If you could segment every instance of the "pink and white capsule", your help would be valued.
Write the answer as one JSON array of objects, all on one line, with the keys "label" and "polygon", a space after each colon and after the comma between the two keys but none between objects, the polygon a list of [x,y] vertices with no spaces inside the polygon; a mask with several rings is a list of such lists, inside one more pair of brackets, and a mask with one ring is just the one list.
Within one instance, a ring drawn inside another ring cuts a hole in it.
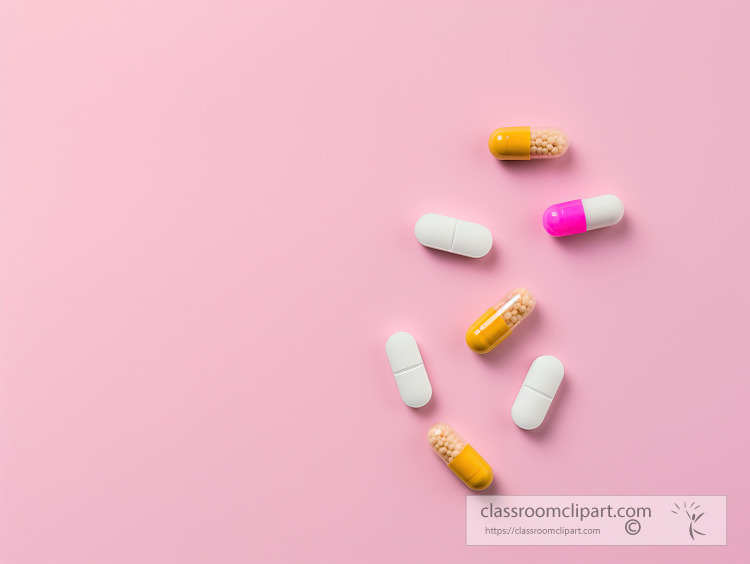
[{"label": "pink and white capsule", "polygon": [[620,222],[624,214],[624,207],[622,201],[615,195],[604,195],[596,197],[575,200],[556,204],[548,207],[543,216],[543,224],[546,231],[551,235],[558,237],[576,234],[614,225]]}]

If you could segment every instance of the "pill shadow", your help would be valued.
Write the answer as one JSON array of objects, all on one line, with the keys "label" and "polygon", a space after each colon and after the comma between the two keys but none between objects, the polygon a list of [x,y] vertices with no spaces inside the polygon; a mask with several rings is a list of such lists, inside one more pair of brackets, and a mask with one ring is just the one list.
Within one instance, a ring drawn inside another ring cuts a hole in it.
[{"label": "pill shadow", "polygon": [[532,440],[540,442],[549,441],[555,432],[556,424],[555,420],[558,418],[558,412],[564,412],[559,416],[563,416],[566,410],[566,406],[571,390],[571,380],[567,369],[564,377],[556,393],[542,424],[538,428],[531,430],[524,430],[517,427],[517,430],[527,435]]},{"label": "pill shadow", "polygon": [[478,258],[472,258],[443,251],[426,247],[423,247],[423,251],[432,255],[437,262],[441,262],[446,265],[456,265],[448,268],[455,268],[459,266],[473,269],[484,270],[492,269],[499,260],[498,256],[499,252],[495,249],[493,244],[493,248],[484,257]]},{"label": "pill shadow", "polygon": [[493,467],[493,482],[485,489],[474,492],[478,495],[502,495],[502,489],[500,483]]},{"label": "pill shadow", "polygon": [[556,177],[561,173],[565,173],[573,169],[576,165],[576,159],[574,151],[571,149],[563,156],[556,159],[533,159],[526,161],[498,160],[498,166],[502,167],[505,172],[514,176],[523,177],[545,176]]},{"label": "pill shadow", "polygon": [[632,222],[627,216],[623,216],[622,220],[616,225],[578,234],[560,237],[550,237],[554,239],[554,243],[562,249],[568,250],[575,254],[580,249],[586,249],[595,246],[611,244],[613,242],[630,239],[633,233]]},{"label": "pill shadow", "polygon": [[435,389],[433,385],[433,392],[430,401],[425,405],[419,408],[410,408],[410,411],[414,412],[415,416],[422,419],[427,419],[431,421],[425,429],[425,436],[427,436],[427,432],[430,426],[431,426],[436,422],[431,420],[437,410],[438,402],[436,396]]}]

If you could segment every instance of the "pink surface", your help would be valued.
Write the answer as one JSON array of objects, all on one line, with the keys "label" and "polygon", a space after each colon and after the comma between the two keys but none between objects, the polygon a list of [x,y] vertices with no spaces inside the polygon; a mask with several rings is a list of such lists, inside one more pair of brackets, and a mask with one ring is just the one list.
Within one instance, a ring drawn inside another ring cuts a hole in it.
[{"label": "pink surface", "polygon": [[[621,2],[365,3],[74,1],[62,2],[4,1],[0,21],[0,328],[0,560],[3,564],[363,562],[745,562],[749,561],[748,346],[749,89],[748,3]],[[727,494],[728,547],[465,547],[465,489],[426,445],[425,430],[441,419],[456,427],[494,466],[496,481],[489,494]],[[487,151],[487,135],[498,126],[558,122],[573,139],[569,155],[551,162],[498,163]],[[540,354],[554,354],[564,362],[567,375],[543,428],[529,434],[512,425],[509,408],[532,360]],[[463,333],[475,318],[518,284],[537,296],[538,311],[496,351],[482,358],[467,350]],[[620,225],[568,239],[552,239],[541,226],[541,213],[551,203],[609,193],[622,197],[627,213]],[[422,248],[413,237],[414,221],[428,211],[486,224],[496,241],[488,257],[475,261]],[[385,338],[398,329],[416,335],[435,391],[430,406],[414,411],[401,404],[384,351]]]}]

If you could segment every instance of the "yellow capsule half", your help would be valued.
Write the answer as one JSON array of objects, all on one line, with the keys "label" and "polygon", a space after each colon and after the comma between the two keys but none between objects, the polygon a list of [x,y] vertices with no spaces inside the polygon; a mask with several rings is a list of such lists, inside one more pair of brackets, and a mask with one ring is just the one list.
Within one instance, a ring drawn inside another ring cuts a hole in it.
[{"label": "yellow capsule half", "polygon": [[437,455],[441,458],[461,481],[473,490],[482,490],[488,487],[493,479],[492,469],[473,447],[467,443],[453,428],[444,423],[435,423],[428,432],[428,441]]},{"label": "yellow capsule half", "polygon": [[566,153],[569,147],[569,139],[567,135],[562,129],[554,127],[537,127],[524,126],[520,127],[507,127],[495,129],[489,139],[489,150],[498,160],[515,160],[548,159],[557,158]]},{"label": "yellow capsule half", "polygon": [[489,309],[470,326],[466,334],[466,343],[472,351],[482,355],[491,351],[510,335],[513,329],[522,322],[534,309],[536,303],[532,294],[524,288],[515,288],[510,292],[499,302]]}]

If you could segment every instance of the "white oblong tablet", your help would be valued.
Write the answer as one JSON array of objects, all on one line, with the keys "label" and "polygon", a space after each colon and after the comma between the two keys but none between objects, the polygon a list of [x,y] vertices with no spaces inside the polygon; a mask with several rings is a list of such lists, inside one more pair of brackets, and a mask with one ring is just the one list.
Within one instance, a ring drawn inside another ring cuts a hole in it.
[{"label": "white oblong tablet", "polygon": [[490,250],[492,246],[492,236],[489,230],[481,225],[436,214],[428,213],[419,218],[415,226],[415,235],[418,241],[424,246],[473,258],[479,258],[485,256]]},{"label": "white oblong tablet", "polygon": [[402,399],[407,406],[417,408],[424,406],[431,399],[432,389],[416,340],[412,335],[404,332],[398,332],[391,335],[386,342],[386,353]]},{"label": "white oblong tablet", "polygon": [[560,360],[549,354],[535,359],[530,368],[512,407],[511,414],[514,423],[522,429],[529,430],[539,427],[543,421],[553,399],[564,376],[564,369]]},{"label": "white oblong tablet", "polygon": [[624,214],[624,206],[622,201],[616,195],[605,195],[594,197],[581,200],[584,211],[587,231],[615,225],[620,222]]}]

